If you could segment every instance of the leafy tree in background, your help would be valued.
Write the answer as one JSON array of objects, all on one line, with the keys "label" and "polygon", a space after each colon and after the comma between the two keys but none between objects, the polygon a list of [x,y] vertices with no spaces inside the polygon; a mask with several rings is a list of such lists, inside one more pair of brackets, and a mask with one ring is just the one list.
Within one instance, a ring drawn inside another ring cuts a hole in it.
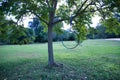
[{"label": "leafy tree in background", "polygon": [[96,38],[103,38],[101,39],[107,38],[108,34],[106,31],[106,27],[102,25],[101,26],[100,24],[96,26],[96,30],[97,34],[96,33]]},{"label": "leafy tree in background", "polygon": [[118,35],[117,35],[114,33],[110,33],[106,31],[108,29],[103,25],[100,24],[96,26],[96,30],[97,32],[95,36],[95,38],[101,39],[110,38],[118,38],[120,34]]},{"label": "leafy tree in background", "polygon": [[[20,26],[12,25],[14,24],[10,25],[1,26],[0,29],[1,34],[0,35],[0,42],[7,44],[22,44],[33,43],[34,39],[33,32],[30,30],[26,28]],[[6,24],[8,24],[7,22]]]},{"label": "leafy tree in background", "polygon": [[[7,2],[3,2],[1,7],[0,10],[4,11],[4,14],[10,14],[16,16],[16,19],[20,20],[23,16],[33,14],[31,15],[35,15],[42,23],[47,29],[48,27],[48,65],[51,66],[56,66],[58,65],[54,62],[53,47],[52,42],[52,38],[53,26],[63,21],[66,21],[64,22],[69,23],[69,21],[72,17],[73,27],[73,29],[77,31],[80,34],[81,38],[82,39],[86,30],[86,25],[90,26],[88,25],[91,23],[91,19],[94,15],[98,14],[96,15],[102,16],[105,21],[105,25],[109,25],[111,23],[108,23],[108,22],[113,20],[113,24],[117,22],[116,21],[115,19],[110,20],[113,16],[114,8],[116,8],[116,12],[120,13],[120,0],[65,0],[64,3],[64,4],[59,5],[60,2],[63,2],[63,0],[7,0]],[[55,16],[56,18],[57,16],[58,20],[54,21]],[[119,26],[112,25],[116,28]],[[58,4],[59,6],[59,7],[57,6]],[[58,29],[60,29],[59,27]],[[113,27],[112,29],[114,29]],[[80,33],[81,32],[83,33]]]},{"label": "leafy tree in background", "polygon": [[5,22],[6,24],[7,20],[6,21],[4,15],[0,10],[0,42],[2,42],[6,41],[7,34],[6,36],[5,32],[6,34],[5,28],[7,31],[7,28],[6,27],[2,27],[6,25]]},{"label": "leafy tree in background", "polygon": [[5,44],[23,44],[32,43],[34,40],[33,32],[30,30],[21,26],[17,26],[17,25],[14,21],[10,20],[6,20],[5,17],[1,11],[0,15],[1,13],[0,18],[1,18],[0,23],[0,43]]},{"label": "leafy tree in background", "polygon": [[[102,24],[106,27],[106,32],[112,34],[112,33],[116,35],[119,35],[120,33],[120,7],[119,3],[120,5],[120,0],[115,0],[117,1],[113,1],[111,4],[111,6],[110,11],[114,12],[110,14],[109,13],[103,14],[106,16],[107,15],[111,15],[107,17],[103,17],[107,19],[103,21],[102,20]],[[107,6],[108,5],[110,1],[108,0],[108,2],[106,1]],[[109,12],[108,10],[107,12]],[[113,0],[111,0],[111,1],[112,1]]]},{"label": "leafy tree in background", "polygon": [[119,35],[120,33],[120,23],[118,19],[116,18],[110,18],[103,22],[103,25],[105,25],[106,29],[107,32],[111,34],[114,33],[117,35]]},{"label": "leafy tree in background", "polygon": [[44,28],[41,24],[38,18],[34,18],[32,19],[34,20],[29,22],[29,27],[33,30],[35,38],[35,42],[46,42],[47,40],[47,34],[44,30]]},{"label": "leafy tree in background", "polygon": [[[89,39],[99,39],[112,38],[120,38],[120,34],[116,35],[116,34],[112,32],[113,33],[107,32],[107,29],[104,25],[100,24],[95,27],[97,28],[88,28],[88,32],[87,37]],[[93,36],[94,34],[94,38]],[[93,30],[95,31],[92,31]]]},{"label": "leafy tree in background", "polygon": [[[13,44],[24,44],[31,43],[31,39],[29,39],[33,36],[28,36],[29,32],[28,34],[27,29],[23,28],[24,27],[18,26],[17,27],[13,25],[8,27],[12,30],[11,31],[8,35],[8,43]],[[17,34],[17,35],[16,36],[16,34]]]},{"label": "leafy tree in background", "polygon": [[87,35],[90,39],[94,39],[96,34],[97,34],[97,32],[96,28],[90,27],[88,29],[88,34]]}]

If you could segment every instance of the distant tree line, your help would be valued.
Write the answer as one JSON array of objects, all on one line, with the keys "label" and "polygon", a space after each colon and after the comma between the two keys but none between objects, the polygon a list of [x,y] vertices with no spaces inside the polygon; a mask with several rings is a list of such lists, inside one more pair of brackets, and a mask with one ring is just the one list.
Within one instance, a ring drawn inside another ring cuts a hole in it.
[{"label": "distant tree line", "polygon": [[88,27],[88,31],[87,38],[90,39],[99,39],[112,38],[120,38],[120,34],[115,35],[117,34],[113,33],[111,33],[107,32],[107,28],[101,24],[100,24],[95,27],[97,28],[91,28],[93,27],[89,28]]}]

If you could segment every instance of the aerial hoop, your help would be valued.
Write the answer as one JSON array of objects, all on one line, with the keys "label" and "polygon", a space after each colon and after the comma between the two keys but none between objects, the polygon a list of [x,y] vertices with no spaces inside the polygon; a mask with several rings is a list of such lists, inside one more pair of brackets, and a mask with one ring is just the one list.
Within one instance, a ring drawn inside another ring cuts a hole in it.
[{"label": "aerial hoop", "polygon": [[[73,49],[77,47],[78,45],[79,47],[80,41],[81,40],[78,40],[74,41],[76,40],[72,41],[68,42],[70,41],[63,41],[62,39],[62,44],[65,48],[69,49]],[[77,36],[78,36],[76,32],[75,34]]]},{"label": "aerial hoop", "polygon": [[79,34],[74,30],[72,30],[72,24],[73,26],[72,20],[73,22],[73,16],[71,16],[70,19],[69,24],[70,22],[70,28],[69,33],[72,33],[74,36],[75,40],[70,42],[66,44],[65,40],[64,42],[62,38],[62,44],[65,48],[69,49],[73,49],[77,47],[80,43]]}]

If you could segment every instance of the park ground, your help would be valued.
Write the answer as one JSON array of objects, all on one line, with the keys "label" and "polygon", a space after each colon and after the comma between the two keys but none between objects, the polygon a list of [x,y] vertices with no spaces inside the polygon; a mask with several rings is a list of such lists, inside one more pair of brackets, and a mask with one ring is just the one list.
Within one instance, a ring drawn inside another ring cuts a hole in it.
[{"label": "park ground", "polygon": [[[54,53],[55,61],[58,63],[62,63],[63,65],[63,67],[57,67],[51,68],[49,69],[45,67],[47,64],[47,43],[38,44],[18,45],[1,45],[0,48],[0,80],[119,80],[120,78],[120,41],[116,40],[109,40],[98,39],[94,40],[87,40],[82,43],[81,44],[81,45],[74,49],[67,49],[62,46],[61,42],[54,42]],[[69,44],[69,42],[67,42],[65,43]]]}]

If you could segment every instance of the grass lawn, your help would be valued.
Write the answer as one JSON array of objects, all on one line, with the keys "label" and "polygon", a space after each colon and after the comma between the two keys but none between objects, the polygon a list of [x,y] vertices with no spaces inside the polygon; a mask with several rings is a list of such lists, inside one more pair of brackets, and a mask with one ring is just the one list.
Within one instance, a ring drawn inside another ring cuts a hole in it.
[{"label": "grass lawn", "polygon": [[[116,41],[104,40],[100,39],[102,40],[87,40],[82,43],[82,46],[80,46],[74,49],[67,49],[62,46],[61,42],[54,42],[54,52],[55,60],[57,63],[61,63],[65,66],[62,68],[57,67],[50,69],[45,68],[46,64],[47,66],[47,43],[43,44],[39,44],[21,45],[4,45],[0,46],[0,80],[120,80],[120,41]],[[69,42],[65,42],[68,43],[69,45]]]}]

